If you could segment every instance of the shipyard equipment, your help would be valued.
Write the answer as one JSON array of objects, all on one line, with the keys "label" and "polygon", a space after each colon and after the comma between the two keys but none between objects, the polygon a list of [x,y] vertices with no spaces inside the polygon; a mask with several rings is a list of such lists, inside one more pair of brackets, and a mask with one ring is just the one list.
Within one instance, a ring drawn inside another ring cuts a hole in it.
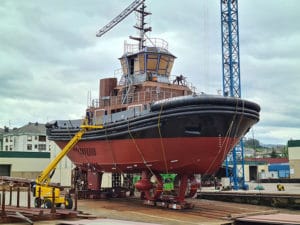
[{"label": "shipyard equipment", "polygon": [[68,143],[54,159],[50,163],[41,173],[36,179],[36,180],[32,185],[32,191],[35,198],[35,207],[39,207],[43,204],[45,208],[51,208],[54,203],[58,207],[64,205],[66,209],[71,209],[73,206],[73,201],[69,195],[61,195],[61,187],[51,185],[50,182],[53,175],[58,164],[68,153],[81,139],[85,132],[92,129],[101,129],[104,127],[101,125],[89,125],[86,119],[80,127],[80,129]]},{"label": "shipyard equipment", "polygon": [[117,16],[115,18],[102,28],[100,29],[96,35],[98,37],[100,37],[110,30],[120,22],[124,19],[141,5],[146,0],[136,0],[133,2]]},{"label": "shipyard equipment", "polygon": [[[239,43],[239,36],[238,13],[238,0],[220,0],[221,10],[221,27],[222,49],[222,57],[223,79],[223,95],[232,97],[241,98],[240,66]],[[233,189],[246,188],[245,182],[244,169],[244,154],[243,143],[242,139],[233,149],[231,153],[227,156],[226,161],[226,177],[232,177]],[[232,174],[229,173],[229,164],[232,164]],[[241,165],[241,170],[238,170],[237,165],[239,161]]]}]

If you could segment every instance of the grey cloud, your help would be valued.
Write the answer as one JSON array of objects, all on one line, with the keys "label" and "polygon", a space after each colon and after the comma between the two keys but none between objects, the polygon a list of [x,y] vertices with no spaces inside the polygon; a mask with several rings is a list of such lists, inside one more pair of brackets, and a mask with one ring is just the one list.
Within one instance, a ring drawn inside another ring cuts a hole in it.
[{"label": "grey cloud", "polygon": [[[99,79],[113,75],[120,66],[117,58],[123,54],[123,40],[136,33],[132,27],[135,23],[135,15],[131,15],[102,37],[96,38],[95,33],[130,4],[131,0],[122,1],[116,0],[109,1],[95,0],[61,1],[57,0],[35,1],[2,0],[0,6],[0,83],[0,104],[6,106],[0,110],[0,127],[7,125],[9,120],[14,124],[20,126],[28,122],[37,120],[44,122],[54,119],[68,119],[81,117],[85,110],[87,91],[92,90],[93,97],[97,98]],[[259,102],[262,109],[261,120],[254,128],[256,138],[267,143],[285,143],[288,138],[300,138],[300,123],[298,119],[300,103],[297,96],[300,96],[299,87],[300,27],[299,18],[300,4],[294,0],[244,0],[239,3],[242,97]],[[152,37],[160,37],[168,40],[170,51],[178,57],[172,74],[185,74],[198,90],[215,94],[222,86],[220,15],[219,1],[207,1],[189,0],[184,2],[176,0],[153,1],[147,0],[148,9],[154,14],[148,20],[153,28]]]}]

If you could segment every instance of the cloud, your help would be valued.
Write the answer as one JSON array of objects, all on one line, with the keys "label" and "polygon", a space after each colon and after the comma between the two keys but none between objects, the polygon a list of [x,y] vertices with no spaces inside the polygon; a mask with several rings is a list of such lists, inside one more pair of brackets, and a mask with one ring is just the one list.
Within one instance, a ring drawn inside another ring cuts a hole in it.
[{"label": "cloud", "polygon": [[[2,0],[0,6],[0,85],[0,127],[6,125],[21,126],[29,122],[44,122],[56,119],[73,119],[83,117],[87,102],[87,94],[90,90],[94,98],[98,97],[99,79],[114,76],[114,71],[120,68],[118,59],[123,53],[123,42],[130,35],[137,35],[132,27],[135,22],[135,14],[129,16],[101,38],[96,38],[97,31],[108,23],[132,2],[115,0],[107,1],[90,0],[66,1],[51,0],[41,1],[29,0],[25,1],[11,0]],[[299,18],[300,4],[294,0],[247,0],[239,2],[240,48],[242,93],[242,97],[261,104],[261,120],[254,128],[256,138],[263,143],[276,143],[285,144],[289,138],[300,139],[300,122],[298,118],[300,109],[299,90],[300,27]],[[184,74],[195,87],[197,91],[215,94],[222,89],[221,43],[220,10],[219,1],[205,1],[191,0],[184,2],[177,0],[152,1],[147,0],[147,9],[154,13],[146,20],[154,30],[149,36],[162,38],[168,41],[170,51],[177,56],[173,70],[174,75]]]}]

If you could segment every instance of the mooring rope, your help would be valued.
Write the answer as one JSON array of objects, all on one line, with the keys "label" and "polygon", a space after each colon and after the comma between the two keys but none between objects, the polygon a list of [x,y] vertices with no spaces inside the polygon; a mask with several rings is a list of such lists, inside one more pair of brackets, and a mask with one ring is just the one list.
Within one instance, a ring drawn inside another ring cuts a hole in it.
[{"label": "mooring rope", "polygon": [[129,118],[128,121],[128,132],[138,152],[139,153],[144,164],[153,176],[154,174],[155,176],[154,172],[153,172],[145,159],[145,158],[142,152],[136,142],[130,130]]},{"label": "mooring rope", "polygon": [[166,173],[168,173],[168,168],[166,158],[165,150],[163,142],[163,139],[161,133],[160,125],[161,115],[163,108],[163,104],[162,102],[161,107],[158,117],[158,128],[160,139],[161,147],[163,155],[163,158],[165,166]]},{"label": "mooring rope", "polygon": [[106,141],[110,150],[111,150],[112,159],[113,161],[114,167],[117,171],[119,170],[122,175],[123,171],[119,168],[118,169],[117,165],[114,152],[113,151],[111,144],[108,138],[107,130],[107,126],[104,127],[105,131],[105,135]]},{"label": "mooring rope", "polygon": [[[235,108],[235,112],[231,121],[229,128],[227,129],[225,137],[222,144],[219,146],[219,150],[215,157],[214,158],[211,162],[208,168],[205,172],[206,175],[210,169],[217,159],[219,155],[219,154],[223,153],[223,156],[221,157],[224,157],[226,153],[225,151],[221,151],[223,148],[227,149],[230,141],[230,138],[229,138],[232,131],[233,125],[236,118],[238,114],[238,104],[239,100],[238,98],[236,104]],[[236,130],[234,136],[235,137],[237,133],[238,128],[240,124],[242,118],[241,118],[237,127],[236,125]],[[243,105],[243,113],[244,111],[244,103]]]}]

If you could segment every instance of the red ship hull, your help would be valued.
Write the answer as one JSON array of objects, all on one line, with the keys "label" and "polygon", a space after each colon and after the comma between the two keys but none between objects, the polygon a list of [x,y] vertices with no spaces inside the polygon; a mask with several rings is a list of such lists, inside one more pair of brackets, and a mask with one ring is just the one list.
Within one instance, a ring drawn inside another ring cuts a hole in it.
[{"label": "red ship hull", "polygon": [[[100,178],[104,172],[111,172],[115,174],[128,174],[141,173],[141,180],[137,182],[137,189],[146,193],[146,200],[159,199],[163,182],[159,175],[173,173],[178,175],[180,186],[176,201],[183,202],[189,179],[191,186],[190,196],[196,193],[198,185],[193,174],[212,175],[219,169],[228,153],[241,138],[259,119],[260,108],[257,104],[244,100],[219,96],[193,95],[168,99],[152,103],[150,110],[140,115],[136,115],[134,111],[130,116],[128,111],[120,112],[118,117],[114,116],[113,120],[104,123],[103,129],[87,131],[81,139],[68,154],[71,161],[82,171],[86,171],[88,190],[99,190]],[[49,138],[57,143],[63,149],[70,139],[79,129],[78,121],[54,121],[47,126]],[[149,175],[155,175],[158,183],[153,195],[150,195],[151,184]]]},{"label": "red ship hull", "polygon": [[[204,174],[211,174],[217,171],[230,150],[239,139],[233,138],[209,137],[182,137],[180,138],[169,138],[159,139],[161,138],[115,140],[105,141],[80,141],[77,145],[68,155],[68,156],[74,164],[80,166],[91,165],[99,171],[110,172],[122,172],[129,173],[138,172],[149,168],[153,171],[164,173],[169,172],[181,174],[186,173],[193,174],[197,173]],[[56,141],[61,148],[66,145],[66,141]]]}]

